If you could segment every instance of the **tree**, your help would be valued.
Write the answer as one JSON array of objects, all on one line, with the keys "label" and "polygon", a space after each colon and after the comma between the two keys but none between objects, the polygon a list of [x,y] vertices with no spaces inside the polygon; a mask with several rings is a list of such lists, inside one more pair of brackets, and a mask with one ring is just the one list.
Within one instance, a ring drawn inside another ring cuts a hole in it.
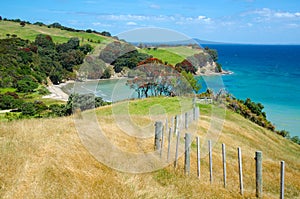
[{"label": "tree", "polygon": [[90,52],[92,51],[92,46],[89,44],[85,44],[81,46],[80,45],[80,49],[79,47],[80,51],[81,51],[86,55]]},{"label": "tree", "polygon": [[40,34],[36,36],[34,44],[38,46],[38,47],[50,49],[54,49],[55,45],[51,37],[52,36],[41,34]]},{"label": "tree", "polygon": [[29,92],[33,92],[38,86],[38,84],[33,80],[29,77],[24,77],[24,78],[18,81],[17,80],[17,85],[16,87],[18,92],[28,93]]},{"label": "tree", "polygon": [[67,52],[73,50],[79,49],[80,40],[78,38],[74,37],[74,38],[69,39],[67,43],[65,43],[57,45],[56,50],[57,48],[57,51],[61,53],[63,52]]},{"label": "tree", "polygon": [[27,103],[23,103],[20,108],[20,109],[22,113],[22,115],[29,116],[34,116],[37,112],[37,110],[34,104],[35,103],[29,102],[25,102]]},{"label": "tree", "polygon": [[101,35],[109,37],[111,37],[111,34],[109,32],[105,31],[101,32]]},{"label": "tree", "polygon": [[101,97],[96,97],[93,93],[89,93],[87,94],[71,94],[68,99],[68,101],[66,105],[65,110],[66,115],[71,115],[75,110],[79,109],[82,111],[99,107],[110,103],[106,102],[104,102]]},{"label": "tree", "polygon": [[171,66],[160,63],[162,61],[155,58],[150,58],[142,62],[144,64],[138,64],[138,66],[135,70],[137,76],[133,79],[128,79],[127,84],[130,88],[135,90],[139,98],[147,97],[152,96],[157,96],[161,95],[166,96],[176,96],[174,95],[180,96],[193,93],[193,92],[187,80],[183,77]]},{"label": "tree", "polygon": [[114,41],[106,46],[100,53],[99,58],[103,60],[105,62],[110,64],[115,61],[116,61],[116,59],[129,52],[134,51],[136,50],[134,46],[127,43],[122,43],[118,41]]},{"label": "tree", "polygon": [[114,65],[114,69],[116,73],[117,73],[121,72],[124,67],[129,67],[127,68],[132,69],[136,67],[141,61],[145,60],[150,57],[149,55],[144,53],[140,53],[136,50],[135,50],[128,52],[123,55],[119,56],[121,57],[116,58],[116,60],[112,62],[112,65]]},{"label": "tree", "polygon": [[278,131],[277,134],[281,135],[281,136],[286,138],[290,138],[290,133],[289,132],[285,130],[280,130],[282,131]]},{"label": "tree", "polygon": [[26,25],[24,21],[20,22],[20,25],[23,27]]},{"label": "tree", "polygon": [[291,138],[291,142],[292,140],[293,142],[298,144],[299,146],[300,144],[300,138],[298,136],[294,136]]},{"label": "tree", "polygon": [[217,62],[218,58],[218,55],[217,50],[208,48],[208,47],[203,48],[205,49],[205,53],[206,51],[210,56],[214,62]]},{"label": "tree", "polygon": [[182,62],[178,63],[175,65],[175,69],[179,72],[184,71],[188,73],[196,74],[197,69],[191,62],[186,59],[185,58]]},{"label": "tree", "polygon": [[184,71],[182,71],[181,74],[187,81],[194,91],[195,93],[199,93],[198,92],[201,88],[201,86],[195,78],[192,73]]},{"label": "tree", "polygon": [[108,79],[112,76],[114,69],[111,67],[106,67],[103,73],[102,78],[107,79]]}]

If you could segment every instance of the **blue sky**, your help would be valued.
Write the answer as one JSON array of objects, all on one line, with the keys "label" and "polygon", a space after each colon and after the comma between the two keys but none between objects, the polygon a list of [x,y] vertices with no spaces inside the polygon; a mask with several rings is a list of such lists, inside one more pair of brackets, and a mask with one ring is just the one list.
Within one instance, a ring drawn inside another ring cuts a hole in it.
[{"label": "blue sky", "polygon": [[153,27],[166,28],[177,31],[186,35],[191,38],[198,38],[204,40],[239,43],[287,44],[300,44],[300,0],[209,0],[205,1],[199,0],[194,1],[170,0],[161,1],[155,0],[135,0],[131,1],[127,0],[119,1],[107,0],[15,0],[2,2],[0,8],[0,16],[12,19],[18,18],[32,22],[40,21],[49,24],[54,22],[58,22],[65,26],[72,27],[79,29],[93,29],[99,31],[105,30],[110,32],[114,35],[118,35],[119,33],[137,28]]}]

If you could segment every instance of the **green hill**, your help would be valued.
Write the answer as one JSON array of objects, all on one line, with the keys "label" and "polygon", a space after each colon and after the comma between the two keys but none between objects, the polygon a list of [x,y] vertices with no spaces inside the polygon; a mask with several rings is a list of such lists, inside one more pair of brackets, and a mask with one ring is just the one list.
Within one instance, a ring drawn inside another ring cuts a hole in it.
[{"label": "green hill", "polygon": [[[225,116],[223,129],[213,148],[213,170],[214,181],[210,185],[207,150],[203,148],[201,163],[201,178],[197,179],[196,168],[196,156],[195,139],[191,151],[191,176],[185,176],[183,168],[184,162],[183,157],[180,158],[177,169],[174,168],[172,163],[164,169],[144,174],[133,174],[116,171],[95,160],[82,144],[74,122],[77,117],[94,115],[92,111],[82,112],[70,117],[47,119],[36,119],[7,122],[1,122],[0,129],[0,198],[116,198],[243,198],[239,193],[237,153],[237,146],[242,148],[244,187],[244,198],[255,198],[255,162],[254,157],[255,151],[259,150],[263,151],[263,198],[279,198],[279,191],[280,161],[284,160],[286,164],[285,183],[285,198],[300,198],[300,184],[299,180],[300,166],[299,156],[300,146],[289,141],[274,133],[256,125],[237,114],[214,105],[199,105],[201,114],[196,135],[200,136],[202,146],[207,145],[205,138],[209,132],[216,132],[216,126],[211,126],[212,121],[221,121],[222,115]],[[153,123],[161,112],[149,112],[150,107],[165,111],[169,117],[179,113],[180,105],[176,98],[149,98],[149,99],[121,102],[114,105],[114,109],[125,111],[122,107],[129,106],[130,120],[140,125],[151,125],[154,133]],[[112,106],[97,108],[96,113],[97,120],[109,140],[125,150],[131,151],[142,150],[153,150],[153,136],[142,140],[128,135],[117,125],[113,111]],[[226,143],[227,159],[227,188],[223,189],[222,178],[222,170],[221,143]]]},{"label": "green hill", "polygon": [[84,44],[88,43],[94,46],[98,43],[110,40],[112,39],[98,34],[93,33],[81,32],[75,32],[64,30],[62,30],[58,28],[48,28],[48,26],[41,26],[37,25],[27,24],[23,27],[19,23],[10,21],[0,21],[0,39],[3,39],[8,37],[7,35],[8,33],[10,38],[14,35],[23,39],[27,39],[33,42],[37,35],[42,34],[50,35],[55,43],[63,43],[67,42],[70,38],[75,37],[79,38],[81,40],[82,44]]}]

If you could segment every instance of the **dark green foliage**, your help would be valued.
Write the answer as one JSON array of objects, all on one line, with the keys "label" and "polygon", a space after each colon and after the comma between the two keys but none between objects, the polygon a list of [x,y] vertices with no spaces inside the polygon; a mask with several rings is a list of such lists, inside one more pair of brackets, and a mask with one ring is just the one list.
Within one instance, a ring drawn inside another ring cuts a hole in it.
[{"label": "dark green foliage", "polygon": [[20,109],[22,113],[22,115],[27,116],[34,116],[37,112],[37,108],[34,103],[30,102],[25,102],[27,103],[23,103],[20,108]]},{"label": "dark green foliage", "polygon": [[190,86],[194,91],[196,94],[201,88],[201,86],[195,78],[192,73],[184,71],[182,71],[181,74],[186,80]]},{"label": "dark green foliage", "polygon": [[281,135],[281,136],[286,138],[290,138],[290,133],[289,132],[285,130],[283,130],[275,132],[279,135]]},{"label": "dark green foliage", "polygon": [[104,36],[111,37],[111,34],[109,32],[105,31],[101,32],[100,34]]},{"label": "dark green foliage", "polygon": [[17,80],[17,84],[16,87],[18,92],[29,93],[27,92],[32,92],[38,87],[38,83],[35,82],[32,78],[25,76],[25,77],[18,81]]},{"label": "dark green foliage", "polygon": [[150,57],[148,54],[140,53],[136,50],[134,50],[129,52],[128,52],[121,56],[116,58],[117,59],[112,62],[112,65],[114,65],[114,69],[116,73],[117,73],[121,72],[124,67],[126,67],[130,69],[132,69],[136,67],[138,63],[139,63],[144,60],[148,59]]},{"label": "dark green foliage", "polygon": [[79,109],[82,111],[89,109],[98,108],[96,107],[103,106],[109,104],[108,102],[104,102],[101,97],[97,97],[93,94],[91,93],[87,93],[89,94],[81,94],[83,95],[75,94],[71,94],[66,105],[65,111],[66,115],[71,115],[74,111]]},{"label": "dark green foliage", "polygon": [[248,107],[250,109],[252,113],[256,114],[258,116],[262,115],[265,119],[266,117],[266,116],[265,112],[261,111],[265,108],[264,107],[261,103],[256,103],[250,100],[252,99],[249,98],[248,97],[244,103],[244,105]]},{"label": "dark green foliage", "polygon": [[93,50],[92,49],[92,48],[90,44],[85,44],[79,47],[80,51],[81,51],[86,55]]},{"label": "dark green foliage", "polygon": [[72,72],[74,66],[82,64],[85,56],[84,53],[78,50],[70,50],[70,51],[63,53],[61,53],[60,58],[60,62],[62,66],[62,67],[68,71]]},{"label": "dark green foliage", "polygon": [[65,43],[57,45],[56,50],[57,48],[58,53],[65,52],[69,52],[67,51],[79,49],[80,40],[77,38],[72,38],[66,43]]},{"label": "dark green foliage", "polygon": [[54,116],[61,117],[66,115],[66,106],[62,104],[61,105],[57,104],[53,104],[49,106],[49,110],[52,111],[48,114],[51,116]]},{"label": "dark green foliage", "polygon": [[294,136],[291,138],[291,142],[292,141],[297,144],[300,145],[300,138],[298,136]]},{"label": "dark green foliage", "polygon": [[222,69],[222,65],[220,63],[216,63],[217,67],[216,66],[216,71],[215,72],[219,73],[223,71]]},{"label": "dark green foliage", "polygon": [[228,101],[227,107],[231,109],[240,114],[246,118],[259,125],[272,131],[275,131],[275,127],[271,122],[266,119],[266,113],[264,112],[263,111],[264,106],[260,103],[256,103],[252,101],[248,97],[245,101],[241,100],[238,100],[229,96],[227,96],[226,99],[227,103]]},{"label": "dark green foliage", "polygon": [[43,23],[41,22],[36,22],[34,23],[32,24],[34,25],[43,26],[47,26]]},{"label": "dark green foliage", "polygon": [[15,93],[10,93],[8,92],[4,94],[0,94],[0,110],[12,109],[18,107],[22,104],[22,100],[20,99],[19,98],[17,94]]},{"label": "dark green foliage", "polygon": [[36,38],[34,44],[38,46],[38,47],[50,49],[54,49],[55,45],[51,37],[52,36],[42,34],[38,34]]},{"label": "dark green foliage", "polygon": [[206,47],[204,48],[206,53],[208,53],[214,62],[217,62],[218,60],[218,55],[217,50],[208,48],[209,47]]},{"label": "dark green foliage", "polygon": [[107,79],[109,79],[110,78],[112,74],[111,75],[111,71],[108,67],[104,70],[102,78]]},{"label": "dark green foliage", "polygon": [[106,46],[100,53],[99,58],[103,60],[105,62],[110,64],[116,61],[116,59],[120,57],[126,53],[136,50],[134,46],[127,43],[123,43],[116,41],[114,41]]},{"label": "dark green foliage", "polygon": [[20,25],[23,27],[27,24],[23,21],[19,23],[21,24]]},{"label": "dark green foliage", "polygon": [[[73,68],[82,63],[86,53],[87,53],[91,50],[91,46],[87,45],[80,47],[79,44],[79,39],[75,38],[71,38],[67,43],[55,45],[51,37],[47,35],[39,34],[36,38],[34,42],[32,42],[18,38],[2,39],[0,41],[0,87],[11,87],[18,88],[18,91],[26,92],[34,90],[32,82],[39,83],[47,83],[47,76],[55,84],[59,84],[62,80],[73,76]],[[23,81],[24,77],[30,77],[31,81]],[[25,86],[25,88],[21,87]]]}]

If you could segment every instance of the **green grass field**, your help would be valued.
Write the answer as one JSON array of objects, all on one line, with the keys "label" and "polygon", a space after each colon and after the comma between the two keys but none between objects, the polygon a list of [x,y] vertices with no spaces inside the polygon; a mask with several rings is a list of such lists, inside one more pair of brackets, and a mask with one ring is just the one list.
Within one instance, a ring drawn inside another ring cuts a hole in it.
[{"label": "green grass field", "polygon": [[202,52],[202,50],[198,49],[193,49],[192,47],[184,46],[172,46],[168,47],[158,47],[155,51],[153,48],[147,49],[148,48],[140,49],[139,50],[140,52],[149,54],[156,58],[160,59],[164,62],[168,62],[170,64],[175,65],[180,62],[184,60],[186,58],[195,54]]},{"label": "green grass field", "polygon": [[146,53],[153,56],[154,57],[159,59],[163,61],[164,62],[168,62],[170,64],[175,65],[175,64],[180,62],[184,60],[185,58],[186,57],[177,54],[168,50],[164,49],[162,49],[158,48],[157,50],[151,49],[150,50],[146,49],[141,49],[140,52]]},{"label": "green grass field", "polygon": [[[13,35],[14,34],[23,39],[27,39],[31,41],[35,39],[38,34],[45,34],[50,35],[55,43],[62,43],[67,42],[70,38],[75,37],[79,38],[81,40],[82,44],[88,43],[93,46],[97,45],[98,41],[103,42],[107,40],[111,40],[111,39],[103,36],[92,33],[80,32],[71,32],[66,30],[62,30],[57,28],[49,28],[46,26],[31,25],[27,24],[23,28],[19,23],[8,21],[0,21],[0,39],[7,38],[7,34]],[[94,41],[92,42],[88,42],[88,39]]]}]

